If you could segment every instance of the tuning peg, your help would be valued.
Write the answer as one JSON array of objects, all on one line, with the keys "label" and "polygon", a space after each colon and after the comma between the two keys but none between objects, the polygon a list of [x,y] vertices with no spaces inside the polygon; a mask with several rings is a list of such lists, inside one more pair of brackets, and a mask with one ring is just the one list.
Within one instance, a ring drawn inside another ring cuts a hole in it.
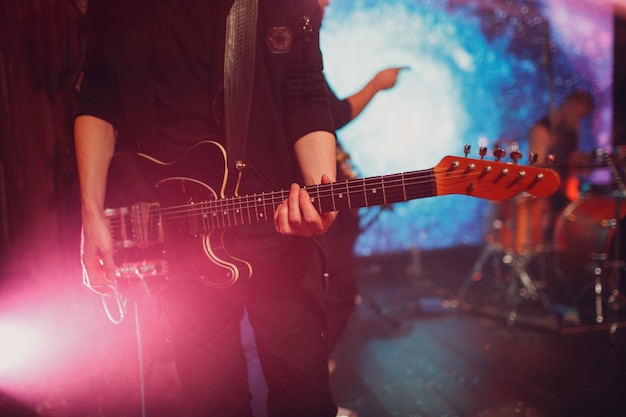
[{"label": "tuning peg", "polygon": [[505,156],[506,156],[506,151],[503,149],[499,147],[493,151],[493,154],[496,159],[496,161],[501,161],[499,160]]},{"label": "tuning peg", "polygon": [[546,156],[545,161],[545,163],[549,166],[553,166],[556,164],[557,160],[557,159],[555,155],[549,154],[551,155]]},{"label": "tuning peg", "polygon": [[530,165],[534,165],[537,162],[538,158],[538,154],[534,153],[535,152],[530,152],[528,160]]},{"label": "tuning peg", "polygon": [[480,146],[479,151],[480,158],[482,161],[487,154],[487,147],[483,146]]},{"label": "tuning peg", "polygon": [[510,152],[510,157],[513,161],[516,165],[520,159],[521,160],[523,156],[522,152],[517,149]]},{"label": "tuning peg", "polygon": [[464,146],[464,152],[466,158],[470,152],[471,148],[471,146],[467,144],[465,145]]}]

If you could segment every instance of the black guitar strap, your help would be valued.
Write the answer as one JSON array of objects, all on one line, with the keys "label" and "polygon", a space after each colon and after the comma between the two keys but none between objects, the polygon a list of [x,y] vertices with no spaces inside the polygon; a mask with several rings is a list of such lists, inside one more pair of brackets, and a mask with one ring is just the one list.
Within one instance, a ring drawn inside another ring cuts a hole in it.
[{"label": "black guitar strap", "polygon": [[246,142],[248,131],[256,47],[255,45],[257,26],[258,0],[235,0],[227,17],[224,71],[225,128],[225,136],[228,163],[228,167],[233,167],[240,173],[246,166],[245,158]]}]

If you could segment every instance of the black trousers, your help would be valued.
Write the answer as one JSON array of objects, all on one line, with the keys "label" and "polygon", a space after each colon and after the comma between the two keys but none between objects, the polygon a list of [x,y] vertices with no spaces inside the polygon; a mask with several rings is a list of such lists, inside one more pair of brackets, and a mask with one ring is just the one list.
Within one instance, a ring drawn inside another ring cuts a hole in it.
[{"label": "black trousers", "polygon": [[356,258],[353,253],[354,245],[359,233],[359,218],[357,212],[345,211],[340,211],[332,226],[323,237],[324,246],[327,253],[328,287],[324,295],[328,322],[328,344],[331,354],[339,343],[355,308],[355,300],[358,293]]},{"label": "black trousers", "polygon": [[252,265],[252,278],[223,289],[209,288],[193,280],[179,280],[162,295],[169,319],[168,341],[171,345],[183,391],[186,417],[251,416],[249,391],[246,364],[241,341],[240,323],[246,308],[253,329],[259,357],[268,389],[267,407],[269,417],[290,416],[332,417],[336,415],[336,407],[331,398],[327,365],[328,353],[323,298],[323,283],[320,255],[312,239],[279,235],[270,223],[228,230],[224,237],[225,246],[231,254],[247,261]]}]

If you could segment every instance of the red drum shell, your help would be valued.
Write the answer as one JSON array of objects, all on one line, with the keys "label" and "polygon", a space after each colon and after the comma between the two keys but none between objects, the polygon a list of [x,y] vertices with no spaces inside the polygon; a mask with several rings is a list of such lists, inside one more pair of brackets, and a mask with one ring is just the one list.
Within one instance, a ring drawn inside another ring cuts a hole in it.
[{"label": "red drum shell", "polygon": [[[594,281],[594,268],[599,265],[600,257],[609,260],[614,258],[612,244],[616,229],[626,214],[626,202],[622,201],[619,206],[620,210],[619,216],[620,222],[616,221],[616,201],[611,196],[590,194],[568,204],[558,216],[556,220],[554,232],[554,240],[556,252],[556,264],[560,277],[568,283],[585,285]],[[622,244],[621,256],[623,261],[624,244]]]},{"label": "red drum shell", "polygon": [[499,212],[499,217],[502,221],[500,233],[500,242],[505,250],[517,254],[527,254],[542,250],[544,243],[545,229],[549,222],[550,213],[548,200],[544,198],[540,198],[529,196],[524,194],[520,194],[514,198],[500,203]]}]

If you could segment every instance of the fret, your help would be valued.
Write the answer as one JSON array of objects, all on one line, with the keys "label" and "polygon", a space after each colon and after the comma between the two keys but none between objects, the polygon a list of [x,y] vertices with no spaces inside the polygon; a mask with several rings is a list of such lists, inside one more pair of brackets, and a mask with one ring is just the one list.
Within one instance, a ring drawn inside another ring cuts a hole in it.
[{"label": "fret", "polygon": [[434,178],[434,169],[428,169],[430,170],[416,171],[411,173],[405,174],[405,181],[407,184],[405,187],[405,199],[406,201],[419,198],[430,197],[438,195],[435,181],[431,180]]},{"label": "fret", "polygon": [[319,187],[308,186],[304,186],[306,187],[302,187],[309,193],[310,200],[311,202],[318,212],[323,212],[321,203],[322,205],[321,197],[319,191],[320,191]]},{"label": "fret", "polygon": [[234,197],[232,198],[227,200],[226,205],[223,212],[227,223],[226,227],[230,228],[231,227],[236,226],[235,219],[236,221],[235,212],[235,208],[234,203],[235,199]]},{"label": "fret", "polygon": [[224,199],[217,201],[216,205],[215,218],[216,216],[217,227],[221,229],[226,227],[226,220],[224,217]]},{"label": "fret", "polygon": [[200,214],[202,226],[202,232],[206,232],[211,229],[210,206],[210,202],[205,201],[200,204],[198,209]]},{"label": "fret", "polygon": [[308,190],[310,195],[314,196],[314,204],[319,212],[323,213],[333,211],[335,211],[334,196],[333,191],[332,184],[325,184],[321,185],[313,186],[313,190]]},{"label": "fret", "polygon": [[253,193],[248,200],[248,205],[250,224],[253,224],[258,223],[259,219],[258,209],[257,202],[257,195]]},{"label": "fret", "polygon": [[230,214],[229,213],[229,203],[230,199],[226,198],[228,199],[224,199],[221,210],[221,216],[224,228],[232,227]]},{"label": "fret", "polygon": [[220,202],[218,200],[214,201],[212,205],[211,216],[211,220],[213,225],[213,229],[218,229],[220,228],[219,217],[219,206]]},{"label": "fret", "polygon": [[229,221],[229,227],[238,226],[238,218],[237,203],[238,197],[233,197],[230,202],[229,206],[227,208],[228,217]]},{"label": "fret", "polygon": [[197,218],[197,222],[199,231],[199,233],[205,233],[207,230],[207,221],[205,209],[205,202],[201,202],[197,204],[196,204],[194,208],[195,214]]},{"label": "fret", "polygon": [[365,179],[357,179],[353,180],[348,180],[348,199],[350,203],[350,208],[359,208],[368,206],[367,201],[365,185]]},{"label": "fret", "polygon": [[195,202],[189,202],[186,210],[187,216],[187,220],[189,232],[192,236],[199,236],[200,232],[198,225],[198,217],[194,208]]},{"label": "fret", "polygon": [[332,184],[335,211],[336,210],[345,210],[351,208],[350,204],[348,188],[348,181],[343,181]]},{"label": "fret", "polygon": [[243,215],[242,208],[242,197],[238,196],[235,198],[234,209],[234,221],[235,225],[244,225]]},{"label": "fret", "polygon": [[243,201],[245,201],[245,204],[242,204],[242,221],[246,222],[246,224],[251,224],[252,222],[250,203],[251,199],[249,196],[246,196]]},{"label": "fret", "polygon": [[249,208],[251,215],[251,223],[256,223],[259,221],[259,217],[257,199],[257,194],[255,193],[250,197],[250,201]]},{"label": "fret", "polygon": [[363,180],[364,186],[364,191],[367,207],[372,206],[381,205],[385,204],[385,198],[380,177],[364,178]]},{"label": "fret", "polygon": [[211,209],[209,213],[211,225],[211,229],[214,230],[218,229],[219,227],[217,207],[218,202],[217,200],[212,202],[211,203]]},{"label": "fret", "polygon": [[404,184],[404,174],[395,174],[383,177],[383,186],[382,186],[384,193],[384,204],[388,204],[407,201],[406,196]]},{"label": "fret", "polygon": [[[267,215],[267,211],[264,197],[265,193],[260,193],[262,194],[257,195],[256,199],[257,217],[257,222],[266,221]],[[261,209],[259,212],[259,208]]]},{"label": "fret", "polygon": [[241,197],[241,205],[239,209],[240,209],[241,213],[241,224],[250,224],[250,212],[248,209],[248,196],[243,196],[245,197]]},{"label": "fret", "polygon": [[289,194],[289,189],[285,190],[286,189],[283,189],[278,192],[274,194],[278,194],[278,199],[274,200],[272,205],[271,206],[272,212],[272,216],[276,211],[276,209],[279,204],[283,202],[288,198]]}]

